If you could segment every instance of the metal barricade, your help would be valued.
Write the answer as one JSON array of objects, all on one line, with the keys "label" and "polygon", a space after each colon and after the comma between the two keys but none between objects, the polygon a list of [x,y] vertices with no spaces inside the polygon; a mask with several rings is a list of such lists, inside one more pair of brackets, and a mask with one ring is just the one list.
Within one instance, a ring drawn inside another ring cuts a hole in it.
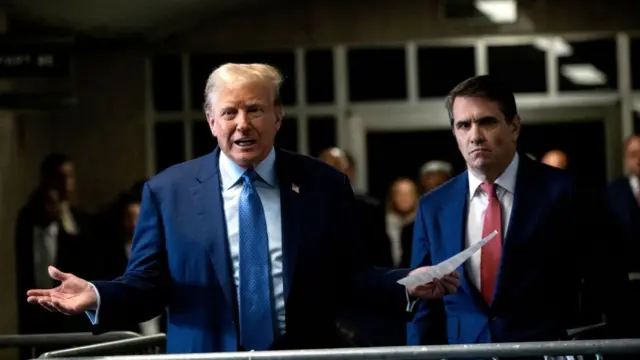
[{"label": "metal barricade", "polygon": [[48,334],[0,335],[0,348],[31,348],[32,357],[37,357],[37,347],[43,347],[48,348],[55,347],[64,348],[62,347],[78,346],[140,337],[141,335],[134,332],[126,331],[119,331],[96,335],[89,333],[64,333]]},{"label": "metal barricade", "polygon": [[[479,358],[492,359],[532,357],[547,358],[555,358],[570,355],[592,355],[604,360],[604,355],[635,355],[631,358],[638,358],[640,353],[640,339],[619,339],[617,340],[578,341],[533,342],[523,343],[482,344],[464,345],[414,346],[374,348],[357,348],[314,350],[271,351],[263,352],[188,354],[117,356],[111,360],[254,360],[258,359],[271,360],[364,360],[383,359],[387,360],[448,359],[464,359]],[[82,357],[57,357],[61,359],[78,360],[104,360],[100,357],[88,357],[87,353],[81,354],[76,351],[73,355]],[[140,339],[117,341],[120,342],[134,342]],[[94,356],[105,355],[94,352]]]},{"label": "metal barricade", "polygon": [[145,354],[159,354],[164,352],[164,346],[166,342],[166,334],[153,334],[155,335],[141,336],[136,338],[112,341],[72,348],[52,351],[42,354],[39,358],[70,358],[90,356],[120,355]]}]

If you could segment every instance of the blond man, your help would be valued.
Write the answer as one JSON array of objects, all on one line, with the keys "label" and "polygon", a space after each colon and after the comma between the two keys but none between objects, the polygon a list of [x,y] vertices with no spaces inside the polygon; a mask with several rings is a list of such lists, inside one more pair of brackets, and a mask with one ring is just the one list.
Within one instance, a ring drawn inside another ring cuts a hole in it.
[{"label": "blond man", "polygon": [[166,307],[168,311],[167,352],[183,353],[335,347],[338,343],[334,322],[343,302],[354,295],[365,296],[369,303],[379,303],[404,310],[406,294],[426,298],[442,297],[447,290],[455,291],[457,279],[455,275],[405,291],[395,282],[409,270],[378,271],[364,264],[359,256],[357,231],[352,218],[354,197],[346,176],[320,161],[274,148],[274,140],[284,116],[279,94],[282,77],[276,68],[262,64],[226,64],[213,71],[206,84],[204,108],[209,126],[219,145],[212,153],[167,169],[146,183],[129,265],[124,275],[111,282],[89,282],[51,267],[49,275],[63,283],[55,289],[28,291],[28,301],[65,314],[87,313],[98,333],[124,323],[144,321],[157,315]]}]

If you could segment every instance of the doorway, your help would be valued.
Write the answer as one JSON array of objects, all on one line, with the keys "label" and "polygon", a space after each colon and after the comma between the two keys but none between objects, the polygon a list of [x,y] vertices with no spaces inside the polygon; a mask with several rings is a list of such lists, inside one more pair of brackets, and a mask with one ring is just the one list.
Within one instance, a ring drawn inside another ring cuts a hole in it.
[{"label": "doorway", "polygon": [[[465,170],[464,161],[458,150],[445,113],[438,123],[424,118],[417,122],[418,115],[412,113],[402,117],[395,115],[393,123],[386,121],[378,109],[376,114],[359,114],[359,119],[361,135],[352,134],[361,141],[352,142],[351,150],[359,161],[363,161],[363,168],[359,169],[363,179],[358,185],[372,196],[384,201],[389,186],[395,178],[402,176],[417,180],[420,166],[429,160],[443,160],[451,163],[456,174]],[[596,186],[602,186],[621,172],[620,153],[620,132],[619,113],[616,106],[600,106],[598,107],[569,107],[526,109],[520,111],[523,123],[519,145],[519,151],[523,154],[528,153],[539,159],[547,150],[558,149],[564,151],[569,157],[569,170],[577,174]],[[359,127],[350,126],[351,133]]]}]

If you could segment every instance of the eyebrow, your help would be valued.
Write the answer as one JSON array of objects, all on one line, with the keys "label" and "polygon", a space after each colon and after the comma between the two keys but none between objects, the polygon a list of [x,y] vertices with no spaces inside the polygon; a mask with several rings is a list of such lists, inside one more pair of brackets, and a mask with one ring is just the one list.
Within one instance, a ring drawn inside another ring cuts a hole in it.
[{"label": "eyebrow", "polygon": [[468,119],[454,120],[454,125],[456,125],[460,123],[469,123],[473,122],[478,123],[489,121],[496,121],[499,119],[493,116],[485,116],[480,118],[474,119]]}]

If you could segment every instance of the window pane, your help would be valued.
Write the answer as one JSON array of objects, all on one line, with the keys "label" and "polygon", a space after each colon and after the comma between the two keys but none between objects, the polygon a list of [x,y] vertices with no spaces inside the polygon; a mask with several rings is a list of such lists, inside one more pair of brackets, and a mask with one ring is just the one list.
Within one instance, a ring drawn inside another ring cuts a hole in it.
[{"label": "window pane", "polygon": [[155,150],[156,172],[160,172],[170,166],[185,161],[184,146],[184,132],[183,123],[179,121],[173,122],[155,122]]},{"label": "window pane", "polygon": [[305,57],[305,66],[307,102],[311,104],[318,103],[329,103],[334,101],[333,60],[333,55],[331,50],[311,50],[306,52]]},{"label": "window pane", "polygon": [[197,120],[192,123],[192,153],[194,158],[205,155],[211,152],[217,145],[217,140],[212,134],[208,124],[206,120]]},{"label": "window pane", "polygon": [[294,152],[298,151],[298,145],[297,141],[298,137],[297,133],[298,129],[297,119],[292,117],[285,117],[281,126],[276,136],[275,145],[281,148]]},{"label": "window pane", "polygon": [[618,85],[617,82],[617,66],[616,43],[614,39],[605,39],[601,40],[596,40],[576,42],[569,42],[572,52],[572,56],[558,57],[559,91],[565,91],[596,90],[616,90]]},{"label": "window pane", "polygon": [[[573,172],[596,185],[603,186],[606,182],[606,156],[604,123],[600,118],[585,121],[557,122],[551,123],[523,125],[519,140],[519,147],[523,152],[530,153],[539,159],[548,151],[558,149],[566,153],[569,161],[568,170]],[[584,139],[589,139],[589,146],[584,146]]]},{"label": "window pane", "polygon": [[152,84],[154,107],[157,111],[181,111],[183,106],[182,89],[182,81],[181,58],[179,55],[160,55],[152,58]]},{"label": "window pane", "polygon": [[475,75],[475,50],[471,47],[423,47],[418,50],[419,93],[421,98],[430,97],[440,97],[445,96],[459,83],[466,79]]},{"label": "window pane", "polygon": [[403,100],[407,98],[405,53],[404,48],[378,48],[374,49],[352,49],[348,50],[348,68],[349,90],[349,100],[354,101],[395,100]]},{"label": "window pane", "polygon": [[336,119],[332,116],[325,116],[321,117],[308,117],[308,137],[309,155],[316,158],[320,153],[323,150],[337,145],[336,136]]},{"label": "window pane", "polygon": [[204,90],[207,79],[211,72],[217,67],[228,62],[241,63],[265,63],[274,66],[283,73],[284,81],[281,90],[281,97],[284,104],[287,105],[295,104],[296,100],[295,81],[295,54],[292,52],[285,52],[267,53],[257,52],[255,53],[227,53],[205,54],[196,54],[192,55],[190,63],[192,104],[193,109],[201,109],[204,101]]},{"label": "window pane", "polygon": [[632,88],[640,91],[640,38],[631,38],[631,61],[632,83]]},{"label": "window pane", "polygon": [[489,47],[488,52],[489,74],[498,76],[510,86],[513,92],[518,93],[541,93],[547,91],[546,70],[546,54],[531,45],[521,45],[517,46],[495,46]]}]

